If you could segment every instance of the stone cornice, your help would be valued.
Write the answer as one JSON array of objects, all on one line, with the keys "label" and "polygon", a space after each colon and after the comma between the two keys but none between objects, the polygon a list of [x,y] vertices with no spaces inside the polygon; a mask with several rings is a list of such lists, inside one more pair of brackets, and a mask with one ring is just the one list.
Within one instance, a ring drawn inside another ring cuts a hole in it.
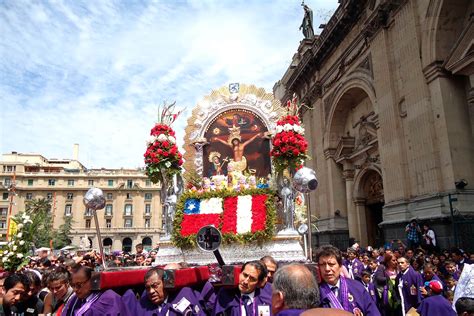
[{"label": "stone cornice", "polygon": [[440,77],[447,77],[449,74],[445,69],[443,66],[443,62],[441,61],[435,61],[427,66],[423,69],[423,73],[428,84],[434,80]]},{"label": "stone cornice", "polygon": [[471,15],[469,22],[468,22],[453,48],[450,54],[443,65],[446,69],[454,74],[464,75],[468,76],[474,73],[474,16]]},{"label": "stone cornice", "polygon": [[337,150],[333,148],[329,148],[324,150],[324,156],[326,160],[332,158],[334,158],[334,155],[336,151]]}]

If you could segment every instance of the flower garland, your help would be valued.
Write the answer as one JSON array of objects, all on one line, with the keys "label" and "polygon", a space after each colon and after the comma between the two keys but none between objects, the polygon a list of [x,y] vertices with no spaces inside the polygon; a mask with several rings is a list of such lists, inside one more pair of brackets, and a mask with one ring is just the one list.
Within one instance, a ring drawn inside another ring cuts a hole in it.
[{"label": "flower garland", "polygon": [[183,163],[182,154],[180,153],[176,144],[175,132],[170,126],[179,114],[172,114],[172,110],[174,109],[174,103],[168,106],[165,106],[161,114],[160,122],[153,127],[150,133],[150,137],[147,143],[147,149],[144,155],[147,175],[154,184],[164,180],[165,178],[169,179],[175,174],[181,172],[181,167]]},{"label": "flower garland", "polygon": [[183,249],[196,247],[196,233],[203,226],[212,224],[220,230],[223,236],[223,243],[230,243],[235,242],[244,243],[255,242],[262,243],[272,238],[274,234],[274,227],[276,214],[274,197],[276,193],[269,189],[247,189],[237,192],[224,190],[205,192],[188,191],[183,194],[177,204],[172,238],[174,245]]},{"label": "flower garland", "polygon": [[32,223],[30,216],[22,213],[11,219],[10,225],[16,227],[16,232],[12,234],[10,240],[6,244],[1,246],[0,251],[0,260],[4,269],[8,271],[18,271],[28,264],[29,260],[27,257],[30,252],[31,246],[32,236],[29,236],[29,228]]}]

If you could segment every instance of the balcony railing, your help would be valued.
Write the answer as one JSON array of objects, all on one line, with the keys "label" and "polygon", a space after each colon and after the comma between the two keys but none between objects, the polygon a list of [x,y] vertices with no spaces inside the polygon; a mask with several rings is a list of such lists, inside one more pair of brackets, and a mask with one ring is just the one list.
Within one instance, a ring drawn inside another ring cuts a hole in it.
[{"label": "balcony railing", "polygon": [[[101,232],[112,233],[116,233],[139,234],[144,233],[148,234],[155,233],[164,233],[163,229],[160,227],[130,227],[132,228],[117,227],[107,228],[105,225],[100,227]],[[90,228],[82,227],[74,228],[70,231],[73,234],[85,235],[84,234],[90,235],[95,232],[95,227],[93,224]]]}]

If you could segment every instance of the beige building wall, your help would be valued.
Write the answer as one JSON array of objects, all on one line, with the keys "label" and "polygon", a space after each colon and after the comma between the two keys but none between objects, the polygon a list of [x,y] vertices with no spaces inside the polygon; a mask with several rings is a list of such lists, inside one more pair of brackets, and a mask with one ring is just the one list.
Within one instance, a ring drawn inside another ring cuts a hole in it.
[{"label": "beige building wall", "polygon": [[[320,243],[332,243],[345,248],[349,243],[349,238],[364,245],[384,242],[393,239],[405,239],[404,226],[413,217],[434,225],[443,246],[454,245],[450,222],[451,211],[448,199],[449,194],[457,194],[459,198],[455,206],[467,218],[474,215],[474,113],[474,58],[471,53],[474,33],[473,2],[468,0],[392,1],[366,1],[348,0],[343,1],[318,38],[301,42],[290,66],[282,78],[274,87],[274,95],[285,103],[294,92],[310,107],[302,112],[309,140],[312,159],[306,164],[316,170],[320,184],[318,190],[311,194],[310,205],[319,230],[317,237]],[[469,186],[460,189],[455,184],[464,178]]]},{"label": "beige building wall", "polygon": [[162,223],[160,193],[158,186],[149,181],[143,170],[131,169],[86,169],[78,160],[50,160],[38,154],[9,153],[3,155],[0,164],[0,191],[2,195],[0,202],[0,233],[5,237],[6,229],[7,214],[10,203],[10,196],[8,188],[16,175],[15,190],[16,194],[13,198],[12,215],[25,209],[25,204],[30,200],[38,198],[48,198],[52,204],[53,226],[56,230],[63,223],[66,216],[71,216],[73,220],[71,235],[72,245],[80,245],[81,239],[86,236],[92,240],[92,247],[98,249],[98,244],[93,213],[87,211],[83,202],[84,194],[93,186],[102,189],[106,198],[106,208],[98,211],[98,218],[103,240],[111,238],[104,243],[112,242],[111,246],[106,247],[107,250],[121,250],[124,245],[124,239],[129,238],[132,242],[131,246],[133,252],[136,244],[151,240],[151,247],[155,247],[159,241],[162,230]]}]

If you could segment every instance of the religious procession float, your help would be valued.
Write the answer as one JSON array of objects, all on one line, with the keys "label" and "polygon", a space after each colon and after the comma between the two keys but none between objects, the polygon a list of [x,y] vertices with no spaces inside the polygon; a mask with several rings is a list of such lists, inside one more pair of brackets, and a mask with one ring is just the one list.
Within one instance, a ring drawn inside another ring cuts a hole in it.
[{"label": "religious procession float", "polygon": [[[304,195],[317,188],[316,173],[311,169],[304,167],[308,146],[299,114],[302,106],[295,97],[283,105],[264,89],[236,83],[216,90],[202,99],[193,110],[185,131],[184,155],[179,150],[173,124],[180,115],[174,104],[165,104],[159,109],[158,122],[152,127],[144,155],[147,175],[152,182],[160,184],[163,213],[163,235],[160,239],[160,248],[154,264],[160,266],[170,263],[186,262],[191,268],[176,270],[165,270],[165,287],[172,288],[199,284],[209,280],[221,284],[235,285],[242,263],[269,255],[279,261],[310,262],[311,255],[307,237],[310,233]],[[84,202],[88,209],[93,210],[102,261],[102,266],[94,277],[94,287],[98,289],[138,286],[143,283],[143,277],[147,270],[143,267],[115,268],[107,266],[97,217],[97,213],[106,206],[103,192],[97,188],[91,188],[84,197]]]}]

